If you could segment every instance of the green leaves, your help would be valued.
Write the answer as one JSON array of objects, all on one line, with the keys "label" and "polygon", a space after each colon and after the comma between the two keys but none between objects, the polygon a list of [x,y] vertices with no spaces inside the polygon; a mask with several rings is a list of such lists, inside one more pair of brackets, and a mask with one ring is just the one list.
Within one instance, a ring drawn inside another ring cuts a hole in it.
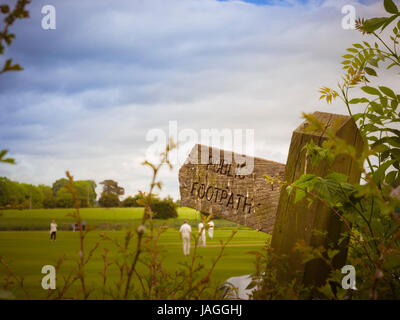
[{"label": "green leaves", "polygon": [[0,70],[0,74],[3,73],[10,71],[20,71],[24,69],[18,64],[12,64],[12,59],[10,58],[11,59],[7,59],[4,65],[2,70]]},{"label": "green leaves", "polygon": [[290,194],[293,190],[295,194],[294,202],[296,203],[305,198],[308,194],[310,203],[316,197],[325,201],[332,207],[341,207],[352,194],[356,192],[355,188],[351,184],[347,183],[349,177],[340,173],[334,172],[323,178],[319,177],[313,174],[304,174],[287,188],[287,190]]},{"label": "green leaves", "polygon": [[346,49],[349,52],[342,56],[345,59],[340,63],[343,65],[343,69],[347,71],[343,78],[345,85],[351,87],[357,85],[363,81],[368,82],[366,75],[377,76],[376,72],[372,67],[378,68],[378,64],[379,60],[383,60],[383,57],[380,53],[379,49],[372,47],[367,41],[362,41],[362,43],[354,43],[351,48]]},{"label": "green leaves", "polygon": [[325,98],[327,103],[329,104],[330,103],[338,97],[338,92],[327,87],[322,87],[319,91],[322,95],[320,96],[320,100]]},{"label": "green leaves", "polygon": [[375,70],[369,67],[365,67],[364,70],[367,74],[373,76],[377,76],[377,74]]},{"label": "green leaves", "polygon": [[[14,9],[10,11],[10,7],[7,5],[0,5],[0,13],[5,15],[4,19],[5,25],[1,27],[2,31],[0,31],[0,55],[4,53],[4,48],[3,41],[9,46],[11,45],[12,41],[15,37],[15,34],[8,32],[10,26],[18,19],[23,19],[29,17],[29,11],[25,10],[25,6],[30,3],[30,0],[18,0],[15,5]],[[12,60],[10,57],[5,63],[2,69],[0,69],[0,74],[10,71],[19,71],[24,69],[18,64],[12,64]]]},{"label": "green leaves", "polygon": [[296,203],[301,200],[306,196],[308,191],[309,192],[314,189],[314,185],[318,182],[320,178],[317,176],[313,174],[303,174],[302,176],[291,185],[288,188],[287,186],[287,190],[290,194],[293,189],[295,190],[295,203]]},{"label": "green leaves", "polygon": [[12,164],[15,164],[15,160],[12,158],[5,158],[5,156],[8,152],[8,150],[4,150],[6,149],[0,151],[0,162]]},{"label": "green leaves", "polygon": [[384,164],[380,165],[378,169],[376,170],[375,171],[372,176],[373,180],[376,185],[381,185],[384,180],[386,176],[385,174],[389,167],[393,165],[395,161],[396,160],[389,160],[391,161],[386,161]]},{"label": "green leaves", "polygon": [[334,156],[332,154],[330,149],[323,146],[318,146],[320,145],[315,144],[313,140],[311,140],[308,144],[303,147],[303,150],[306,150],[307,154],[311,159],[311,162],[313,166],[322,161],[327,162],[325,163],[330,163],[334,160]]},{"label": "green leaves", "polygon": [[392,171],[387,174],[385,180],[386,183],[392,186],[398,184],[399,184],[400,176],[400,171],[398,170],[394,170],[396,171]]},{"label": "green leaves", "polygon": [[[348,59],[352,59],[354,56],[350,54],[346,54],[342,56],[343,58]],[[356,52],[358,52],[357,49]]]},{"label": "green leaves", "polygon": [[383,96],[382,95],[382,93],[392,99],[397,100],[397,97],[393,90],[390,89],[390,88],[383,86],[379,86],[379,90],[373,87],[369,86],[364,86],[360,88],[365,92],[371,95]]},{"label": "green leaves", "polygon": [[[345,49],[348,51],[354,53],[358,53],[358,50],[354,48],[347,48],[349,49]],[[351,57],[353,57],[352,55]]]},{"label": "green leaves", "polygon": [[394,2],[392,1],[394,0],[384,0],[384,6],[385,10],[389,13],[395,14],[399,13],[398,9]]},{"label": "green leaves", "polygon": [[356,43],[357,44],[353,44],[353,47],[360,49],[361,49],[365,48],[360,44]]},{"label": "green leaves", "polygon": [[349,101],[349,104],[367,103],[370,101],[366,98],[364,97],[362,98],[354,98]]},{"label": "green leaves", "polygon": [[339,183],[344,183],[348,181],[348,179],[347,175],[335,172],[334,172],[330,174],[325,178],[333,180]]},{"label": "green leaves", "polygon": [[380,91],[386,95],[387,96],[393,99],[397,100],[397,97],[394,92],[390,88],[383,86],[379,86]]},{"label": "green leaves", "polygon": [[[399,117],[396,111],[399,104],[399,96],[391,89],[385,86],[378,86],[379,89],[369,86],[364,86],[360,88],[366,93],[377,97],[370,101],[365,98],[355,98],[349,101],[349,104],[355,104],[363,102],[367,102],[368,104],[365,112],[354,115],[355,121],[361,120],[360,123],[360,129],[363,135],[373,142],[372,149],[378,145],[390,145],[397,147],[399,137],[394,137],[388,136],[389,131],[391,133],[397,134],[396,129],[395,131],[391,130],[388,126],[389,123],[399,122]],[[381,132],[381,138],[371,136],[372,134],[376,135]],[[383,132],[387,136],[382,136]]]},{"label": "green leaves", "polygon": [[390,17],[389,17],[383,25],[381,31],[382,32],[390,23],[396,19],[399,15],[397,14],[398,15],[394,15]]},{"label": "green leaves", "polygon": [[380,17],[369,19],[364,22],[362,26],[363,31],[367,32],[368,33],[372,33],[381,28],[381,32],[382,31],[393,21],[398,17],[400,16],[400,14],[397,7],[393,1],[394,0],[385,0],[384,3],[384,7],[387,12],[393,15],[389,17]]},{"label": "green leaves", "polygon": [[392,13],[393,15],[389,17],[380,17],[369,19],[364,22],[362,26],[362,30],[368,33],[372,33],[381,28],[381,32],[393,21],[398,17],[400,16],[400,14],[396,6],[392,0],[386,0],[384,5],[387,12]]},{"label": "green leaves", "polygon": [[366,20],[364,24],[363,23],[363,28],[366,32],[371,33],[375,31],[381,27],[387,22],[388,18],[384,17],[379,17],[381,18],[374,18]]},{"label": "green leaves", "polygon": [[368,86],[365,86],[361,87],[362,90],[368,94],[372,95],[376,95],[380,96],[381,94],[378,89]]}]

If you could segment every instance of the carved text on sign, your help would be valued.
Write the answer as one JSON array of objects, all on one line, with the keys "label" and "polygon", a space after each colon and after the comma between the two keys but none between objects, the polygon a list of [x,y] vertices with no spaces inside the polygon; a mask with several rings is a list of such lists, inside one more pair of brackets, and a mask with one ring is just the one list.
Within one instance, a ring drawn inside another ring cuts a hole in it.
[{"label": "carved text on sign", "polygon": [[185,164],[181,167],[179,175],[181,198],[181,205],[191,207],[199,211],[211,213],[215,216],[227,219],[265,232],[272,233],[279,196],[279,185],[269,185],[263,175],[275,176],[279,175],[283,177],[285,166],[276,162],[242,155],[227,151],[200,145],[196,145],[192,150]]}]

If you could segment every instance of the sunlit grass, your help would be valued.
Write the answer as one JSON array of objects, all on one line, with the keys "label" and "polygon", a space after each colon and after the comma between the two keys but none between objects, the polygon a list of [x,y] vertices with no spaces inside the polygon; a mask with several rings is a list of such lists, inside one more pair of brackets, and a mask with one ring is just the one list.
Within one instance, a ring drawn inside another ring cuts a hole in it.
[{"label": "sunlit grass", "polygon": [[[3,210],[3,214],[0,218],[0,230],[47,230],[52,219],[55,219],[60,229],[69,230],[74,220],[68,215],[73,209],[33,209],[31,210]],[[143,216],[143,208],[81,208],[80,213],[83,221],[100,229],[121,228],[131,226]],[[174,219],[178,224],[184,219],[195,221],[200,220],[199,212],[190,208],[178,208],[178,218],[165,220],[161,221],[174,225]]]},{"label": "sunlit grass", "polygon": [[[67,274],[70,269],[75,266],[79,248],[79,239],[78,232],[64,231],[57,232],[57,242],[49,242],[49,232],[43,231],[27,231],[21,232],[5,231],[0,233],[0,252],[11,264],[13,271],[24,277],[25,286],[31,294],[33,298],[42,299],[46,293],[41,287],[41,280],[43,276],[40,271],[44,265],[55,265],[59,257],[64,253],[68,259],[63,265],[57,276],[58,281],[57,285],[62,286],[62,276]],[[263,233],[248,229],[241,229],[235,236],[229,246],[225,249],[223,257],[217,265],[213,275],[213,281],[222,281],[232,276],[244,275],[254,271],[253,256],[246,252],[262,248],[269,236]],[[180,263],[189,258],[183,256],[182,249],[182,244],[179,238],[178,228],[171,228],[160,237],[159,244],[164,263],[165,270],[174,271],[181,267]],[[99,298],[102,280],[100,273],[103,269],[103,262],[101,256],[104,247],[110,248],[109,259],[117,258],[117,249],[109,242],[103,242],[85,269],[87,282],[91,288],[95,289],[92,298]],[[219,240],[226,240],[232,232],[227,228],[219,229],[217,222],[213,240],[207,239],[207,248],[199,248],[199,252],[206,267],[209,267],[219,251]],[[85,241],[87,250],[99,239],[99,231],[89,232]],[[118,278],[118,270],[113,266],[108,273],[108,281],[111,286]],[[123,241],[124,231],[109,231],[105,233],[111,237]],[[18,298],[24,298],[21,290],[17,289],[12,292]],[[0,265],[0,278],[2,282],[6,274],[4,268]],[[139,272],[146,272],[143,265],[139,265]],[[79,285],[71,290],[70,295],[74,295]]]}]

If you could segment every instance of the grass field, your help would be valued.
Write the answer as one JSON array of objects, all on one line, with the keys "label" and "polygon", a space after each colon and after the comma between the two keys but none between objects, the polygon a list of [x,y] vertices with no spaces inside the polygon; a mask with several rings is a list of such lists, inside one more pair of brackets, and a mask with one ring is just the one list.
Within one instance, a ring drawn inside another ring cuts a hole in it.
[{"label": "grass field", "polygon": [[[69,226],[72,222],[72,218],[65,215],[70,211],[63,209],[52,210],[32,210],[16,211],[12,210],[4,211],[0,221],[0,227],[23,231],[0,231],[0,256],[5,257],[11,268],[16,274],[24,277],[25,287],[33,299],[44,299],[46,292],[41,287],[41,270],[44,265],[55,265],[60,256],[64,253],[67,259],[57,274],[58,286],[62,286],[62,277],[67,274],[77,262],[79,249],[79,233],[70,231],[57,231],[57,242],[49,242],[49,221],[54,218],[58,224]],[[222,258],[217,265],[212,277],[212,281],[223,281],[232,276],[248,274],[254,271],[253,262],[255,258],[247,252],[261,249],[270,236],[247,228],[239,228],[238,232],[225,250]],[[172,225],[160,238],[159,245],[162,250],[161,256],[166,270],[175,271],[183,267],[179,264],[191,258],[183,256],[181,243],[178,230],[174,225],[180,223],[184,219],[188,219],[194,227],[199,218],[197,212],[188,208],[179,208],[179,218],[167,220],[167,224]],[[142,208],[132,209],[82,209],[82,218],[90,225],[98,226],[109,225],[120,225],[125,229],[132,225],[132,221],[136,221],[141,217]],[[100,289],[102,279],[100,275],[104,267],[101,255],[105,246],[110,249],[109,260],[117,259],[118,254],[115,246],[109,242],[102,242],[89,263],[86,267],[86,277],[90,288],[94,289],[91,299],[99,298],[101,294]],[[209,267],[220,251],[220,240],[226,240],[234,227],[229,227],[230,222],[223,220],[215,220],[216,227],[213,240],[207,239],[207,247],[198,249],[205,268]],[[100,239],[99,234],[104,233],[111,237],[122,241],[126,230],[111,230],[106,228],[105,231],[97,230],[89,232],[85,241],[86,250],[90,248]],[[111,267],[108,272],[108,283],[112,286],[118,278],[118,271],[116,267]],[[3,287],[6,271],[4,267],[0,265],[0,286]],[[16,288],[12,291],[15,297],[21,299],[25,298],[21,289]],[[74,295],[79,286],[71,289],[70,296]],[[139,272],[145,272],[144,266],[139,266]],[[47,231],[28,231],[35,229]]]},{"label": "grass field", "polygon": [[[55,219],[58,225],[58,230],[70,230],[73,222],[73,218],[68,216],[72,209],[33,209],[31,210],[2,210],[0,218],[0,231],[42,230],[48,230],[51,220]],[[92,226],[98,229],[107,230],[112,229],[117,230],[127,227],[131,227],[139,222],[143,214],[143,208],[81,208],[80,213],[83,221]],[[157,225],[165,223],[172,227],[176,227],[182,224],[183,219],[189,219],[193,225],[200,220],[199,212],[190,208],[182,207],[178,209],[178,218],[174,219],[160,220],[156,220]],[[217,220],[224,226],[232,227],[236,224],[223,220]]]},{"label": "grass field", "polygon": [[[10,262],[13,272],[24,277],[25,287],[34,299],[43,299],[46,293],[41,287],[41,280],[43,276],[40,271],[44,265],[55,265],[61,254],[65,254],[68,260],[64,263],[57,276],[58,280],[67,274],[71,267],[76,264],[79,248],[79,239],[78,232],[65,231],[57,232],[57,242],[49,242],[49,233],[44,231],[25,231],[21,232],[9,231],[0,232],[0,253]],[[216,266],[212,280],[217,281],[222,281],[232,276],[244,275],[254,271],[253,262],[253,256],[246,252],[253,250],[261,249],[268,237],[266,234],[243,229],[238,232],[225,250],[223,257]],[[182,255],[182,246],[177,229],[170,229],[161,236],[159,244],[164,251],[162,255],[165,269],[170,271],[174,271],[180,268],[179,262],[183,262],[188,259]],[[103,262],[101,256],[103,252],[103,247],[114,248],[109,242],[101,244],[86,269],[86,274],[89,287],[96,289],[102,284],[100,274],[103,269]],[[201,261],[208,268],[219,252],[220,248],[219,240],[226,240],[232,232],[228,229],[219,230],[216,226],[215,235],[213,241],[207,240],[207,248],[199,248],[199,254],[203,257]],[[88,249],[99,239],[99,232],[95,231],[89,233],[86,243]],[[108,271],[109,284],[115,283],[118,278],[118,269],[114,267]],[[108,231],[107,233],[110,237],[122,240],[125,232],[121,231]],[[25,298],[21,290],[17,289],[12,291],[17,298]],[[0,277],[2,282],[6,274],[5,269],[0,266]],[[95,290],[91,298],[94,299],[100,296],[99,290]],[[111,261],[116,254],[116,250],[110,250],[110,257]],[[139,267],[139,271],[144,271],[143,267]],[[76,289],[72,289],[72,296]]]}]

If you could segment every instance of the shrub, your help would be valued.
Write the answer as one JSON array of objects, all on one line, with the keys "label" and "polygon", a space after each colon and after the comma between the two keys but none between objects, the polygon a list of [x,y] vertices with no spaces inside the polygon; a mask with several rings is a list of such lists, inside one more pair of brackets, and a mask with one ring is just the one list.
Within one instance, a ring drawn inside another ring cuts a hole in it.
[{"label": "shrub", "polygon": [[156,198],[152,199],[150,206],[151,210],[154,214],[155,218],[160,219],[176,218],[178,216],[177,213],[177,206],[174,202],[173,199],[168,197],[169,198],[161,199]]},{"label": "shrub", "polygon": [[134,197],[130,196],[129,196],[121,202],[122,206],[123,207],[141,207],[143,206],[138,203],[138,200],[142,198],[140,195],[135,195]]}]

